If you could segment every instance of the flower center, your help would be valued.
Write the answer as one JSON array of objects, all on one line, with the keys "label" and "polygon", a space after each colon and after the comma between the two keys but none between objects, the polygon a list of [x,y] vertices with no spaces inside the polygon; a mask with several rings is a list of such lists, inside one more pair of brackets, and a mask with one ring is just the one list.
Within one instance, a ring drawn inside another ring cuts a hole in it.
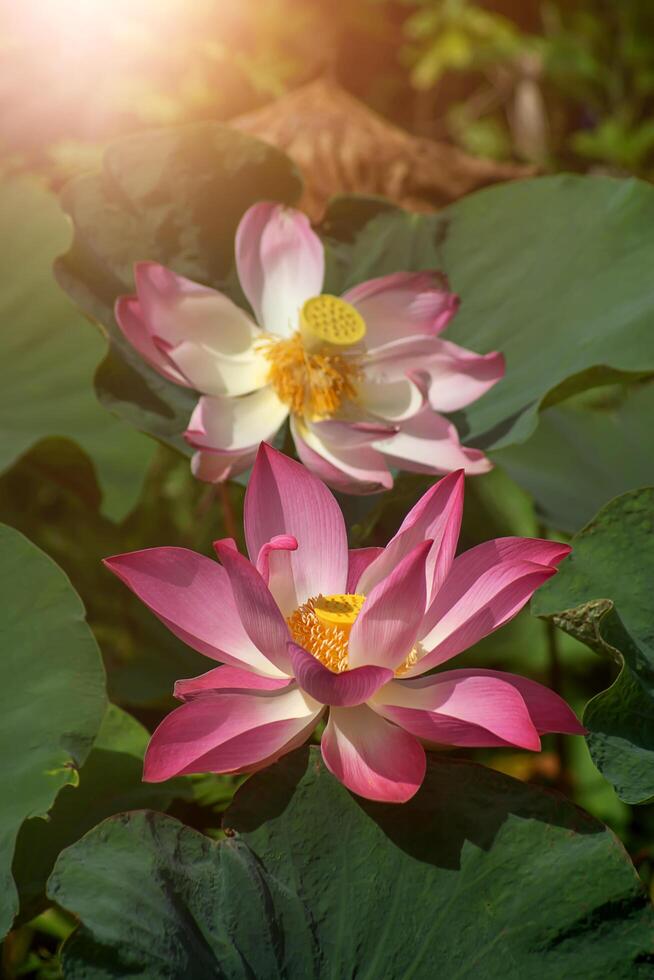
[{"label": "flower center", "polygon": [[366,332],[365,322],[355,308],[340,298],[324,294],[307,300],[300,311],[300,330],[287,339],[264,340],[262,347],[263,354],[270,363],[268,380],[282,402],[288,406],[292,413],[318,420],[332,417],[338,410],[344,400],[357,398],[356,381],[362,376],[357,356],[345,351],[362,340]]},{"label": "flower center", "polygon": [[287,620],[293,639],[335,674],[348,670],[348,642],[350,631],[365,601],[365,596],[357,594],[321,595],[311,598],[297,609]]},{"label": "flower center", "polygon": [[[310,653],[332,672],[340,673],[348,669],[348,645],[351,629],[365,602],[365,596],[358,594],[335,594],[327,596],[319,595],[310,599],[293,612],[287,620],[294,641]],[[419,653],[417,645],[410,652],[395,672],[399,677],[418,660]]]}]

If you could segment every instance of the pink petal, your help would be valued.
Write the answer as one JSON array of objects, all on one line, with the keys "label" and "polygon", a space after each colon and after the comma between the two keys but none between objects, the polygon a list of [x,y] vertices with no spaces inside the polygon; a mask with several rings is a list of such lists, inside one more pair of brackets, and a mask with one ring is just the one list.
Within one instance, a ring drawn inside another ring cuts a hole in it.
[{"label": "pink petal", "polygon": [[584,735],[587,731],[569,706],[557,693],[533,680],[522,676],[506,672],[477,668],[451,670],[438,675],[418,678],[414,680],[403,682],[407,686],[422,685],[426,688],[429,681],[435,681],[438,677],[459,683],[471,677],[480,677],[512,685],[521,695],[528,709],[533,725],[540,734],[555,732],[567,734]]},{"label": "pink petal", "polygon": [[292,535],[298,542],[297,550],[288,554],[288,575],[286,595],[292,595],[293,610],[319,592],[325,595],[343,593],[347,578],[347,536],[340,508],[326,487],[304,467],[264,443],[260,448],[245,496],[244,511],[245,533],[249,555],[256,560],[261,548],[277,535]]},{"label": "pink petal", "polygon": [[476,401],[504,376],[504,357],[497,352],[481,355],[440,339],[417,336],[393,342],[370,352],[366,360],[366,377],[382,385],[395,385],[403,378],[409,377],[425,388],[432,410],[448,412],[454,411]]},{"label": "pink petal", "polygon": [[422,334],[402,336],[383,345],[367,351],[364,363],[365,375],[367,379],[388,383],[393,383],[412,375],[423,365],[425,360],[441,349],[442,342],[439,338]]},{"label": "pink petal", "polygon": [[526,704],[517,686],[503,679],[501,674],[489,673],[482,674],[473,670],[447,672],[411,680],[392,681],[373,699],[373,706],[381,715],[422,739],[431,742],[465,745],[485,745],[498,743],[488,739],[488,733],[503,743],[538,751],[540,747],[540,740]]},{"label": "pink petal", "polygon": [[242,473],[252,466],[256,453],[256,449],[245,453],[235,452],[222,452],[218,450],[199,450],[192,455],[191,466],[192,473],[197,479],[210,483],[221,483]]},{"label": "pink petal", "polygon": [[146,359],[164,375],[179,384],[187,385],[210,395],[240,395],[264,385],[269,367],[264,358],[254,350],[254,344],[261,332],[242,309],[221,293],[187,279],[156,263],[142,262],[135,266],[137,296],[119,297],[115,309],[116,318],[126,337]]},{"label": "pink petal", "polygon": [[349,558],[348,575],[346,589],[346,594],[353,594],[357,593],[358,584],[363,574],[370,564],[376,560],[385,550],[380,547],[368,547],[360,549],[350,549],[349,554]]},{"label": "pink petal", "polygon": [[226,537],[215,540],[212,544],[218,558],[220,559],[220,548],[227,548],[239,555],[239,549],[235,539],[232,537]]},{"label": "pink petal", "polygon": [[252,672],[231,666],[225,665],[214,668],[199,676],[192,678],[178,680],[175,684],[173,696],[182,701],[190,700],[193,696],[204,692],[229,689],[234,690],[278,690],[294,682],[288,677],[265,677]]},{"label": "pink petal", "polygon": [[280,677],[282,673],[252,642],[244,628],[237,610],[227,574],[218,564],[210,559],[183,548],[161,547],[105,558],[104,564],[128,586],[175,635],[194,649],[212,658],[237,667],[247,667],[258,673]]},{"label": "pink petal", "polygon": [[290,659],[295,677],[300,687],[316,700],[324,704],[343,707],[356,706],[366,701],[383,685],[393,678],[393,671],[379,666],[365,666],[338,673],[332,672],[313,656],[292,641],[288,646]]},{"label": "pink petal", "polygon": [[313,231],[306,216],[300,212],[275,203],[263,202],[250,208],[241,219],[236,236],[236,263],[240,283],[255,313],[258,323],[267,331],[286,337],[299,328],[299,311],[306,300],[321,293],[324,275],[324,253],[321,241]]},{"label": "pink petal", "polygon": [[199,400],[189,422],[189,426],[184,434],[187,442],[196,449],[220,451],[243,455],[257,447],[261,441],[274,436],[288,416],[288,409],[279,399],[271,387],[267,386],[249,394],[236,397],[203,396]]},{"label": "pink petal", "polygon": [[[570,546],[559,542],[542,539],[514,537],[513,536],[491,540],[476,546],[458,557],[447,569],[449,576],[446,586],[447,592],[438,599],[441,605],[435,608],[442,612],[445,595],[464,594],[473,587],[483,573],[496,569],[505,562],[528,562],[553,568],[571,552]],[[430,610],[426,619],[426,623],[433,621],[438,612]],[[452,558],[457,543],[451,540],[449,553]],[[411,521],[413,510],[407,517],[401,529]],[[432,598],[436,593],[445,575],[432,591]],[[428,536],[436,535],[437,529],[432,527]],[[416,505],[419,509],[430,492]]]},{"label": "pink petal", "polygon": [[404,470],[431,474],[448,473],[462,468],[468,476],[488,472],[493,466],[482,451],[462,446],[455,427],[446,419],[427,406],[414,417],[400,424],[400,430],[396,435],[376,442],[375,447],[384,454],[388,465]]},{"label": "pink petal", "polygon": [[397,425],[402,422],[414,417],[422,408],[424,404],[422,388],[407,376],[394,381],[389,381],[373,377],[368,372],[366,377],[357,384],[357,396],[360,403],[367,412]]},{"label": "pink petal", "polygon": [[458,410],[476,401],[502,379],[505,373],[505,363],[503,355],[498,352],[480,355],[445,341],[440,341],[441,350],[422,365],[418,365],[417,371],[424,371],[429,377],[428,391],[430,404],[433,409],[440,412],[450,412]]},{"label": "pink petal", "polygon": [[286,647],[291,635],[281,612],[262,577],[248,559],[241,555],[227,542],[217,541],[214,545],[230,581],[237,610],[245,631],[256,647],[260,650],[283,672],[288,674],[292,672]]},{"label": "pink petal", "polygon": [[399,272],[362,283],[344,293],[343,298],[357,308],[367,323],[366,344],[369,350],[403,337],[420,334],[434,336],[445,328],[458,309],[459,302],[458,297],[449,291],[445,277],[436,272]]},{"label": "pink petal", "polygon": [[188,341],[197,342],[225,355],[236,356],[249,352],[253,339],[260,336],[260,332],[249,316],[226,296],[218,291],[175,274],[172,270],[153,262],[138,262],[134,269],[138,298],[150,332],[173,346]]},{"label": "pink petal", "polygon": [[257,762],[240,768],[240,774],[250,774],[255,773],[277,762],[282,756],[287,754],[302,746],[311,736],[317,724],[320,719],[319,716],[313,717],[306,727],[300,729],[288,742],[284,744],[281,750],[276,751]]},{"label": "pink petal", "polygon": [[170,362],[194,389],[208,395],[220,397],[239,397],[266,386],[270,369],[270,365],[262,354],[253,346],[245,352],[236,356],[230,356],[214,350],[206,345],[193,341],[185,341],[166,350],[166,356]]},{"label": "pink petal", "polygon": [[458,557],[453,571],[467,581],[472,579],[483,571],[494,567],[504,561],[528,561],[554,568],[571,553],[571,547],[564,543],[543,539],[508,536],[488,541],[474,547]]},{"label": "pink petal", "polygon": [[362,593],[367,594],[370,589],[389,574],[399,561],[421,541],[432,539],[433,545],[426,564],[426,573],[428,589],[428,602],[437,591],[450,569],[456,549],[461,523],[463,507],[464,481],[462,470],[445,477],[428,490],[409,512],[396,534],[374,562],[369,565],[359,583]]},{"label": "pink petal", "polygon": [[159,782],[180,774],[203,772],[235,772],[284,753],[299,734],[314,724],[322,707],[296,688],[273,691],[210,691],[197,695],[177,708],[162,721],[151,738],[144,760],[144,781]]},{"label": "pink petal", "polygon": [[405,660],[416,642],[425,613],[427,592],[425,572],[425,565],[433,542],[428,540],[420,543],[401,559],[389,574],[371,590],[350,632],[348,647],[348,659],[352,668],[375,664],[379,666],[394,669]]},{"label": "pink petal", "polygon": [[329,720],[322,737],[321,750],[325,765],[349,790],[365,798],[384,802],[401,803],[410,799],[420,787],[425,776],[426,762],[424,750],[415,738],[381,718],[366,705],[350,708],[331,708]]},{"label": "pink petal", "polygon": [[180,385],[191,386],[189,382],[171,362],[169,358],[155,342],[149,329],[142,310],[140,302],[137,296],[121,296],[116,301],[114,312],[117,323],[125,337],[140,355],[163,376]]},{"label": "pink petal", "polygon": [[283,535],[275,535],[271,540],[262,546],[259,551],[256,562],[257,569],[266,583],[269,585],[270,569],[270,561],[275,552],[279,551],[286,552],[297,550],[298,544],[297,540],[291,535]]},{"label": "pink petal", "polygon": [[330,446],[345,449],[360,449],[370,445],[380,438],[387,438],[395,434],[398,430],[398,426],[394,424],[370,419],[363,419],[355,421],[349,421],[333,419],[311,423],[311,429],[322,443],[324,442]]},{"label": "pink petal", "polygon": [[407,670],[407,676],[414,676],[450,659],[469,647],[513,618],[532,596],[534,591],[555,573],[555,569],[525,561],[507,561],[484,571],[477,577],[467,563],[458,564],[464,555],[454,562],[452,571],[427,612],[423,624],[424,634],[420,637],[422,647],[428,651],[416,664]]},{"label": "pink petal", "polygon": [[[359,494],[375,493],[392,487],[393,479],[382,454],[372,447],[370,434],[362,439],[362,432],[358,432],[359,444],[352,444],[351,438],[344,438],[340,444],[337,440],[339,433],[345,437],[348,426],[341,423],[326,422],[305,424],[296,417],[291,417],[291,430],[299,458],[305,466],[331,487],[344,493]],[[375,433],[378,438],[382,433]],[[332,428],[339,425],[340,429]]]},{"label": "pink petal", "polygon": [[274,599],[284,616],[289,616],[297,607],[290,553],[297,550],[298,544],[296,539],[290,535],[277,535],[268,543],[262,546],[257,557],[257,566]]}]

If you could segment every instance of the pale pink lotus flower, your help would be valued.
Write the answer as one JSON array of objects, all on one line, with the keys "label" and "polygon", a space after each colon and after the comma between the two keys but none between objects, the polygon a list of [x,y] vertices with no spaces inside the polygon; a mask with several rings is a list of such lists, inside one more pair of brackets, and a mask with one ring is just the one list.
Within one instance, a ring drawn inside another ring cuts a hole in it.
[{"label": "pale pink lotus flower", "polygon": [[176,682],[175,695],[184,703],[165,718],[153,735],[146,754],[144,779],[155,783],[188,772],[253,772],[305,742],[325,713],[329,715],[321,744],[325,764],[350,790],[369,799],[403,803],[416,793],[425,775],[425,745],[511,746],[538,751],[542,732],[584,733],[574,714],[558,695],[530,679],[493,670],[463,669],[427,674],[513,618],[571,548],[548,540],[507,538],[486,542],[454,558],[461,520],[464,481],[461,471],[445,477],[420,498],[386,548],[348,549],[343,515],[328,489],[306,468],[262,444],[246,491],[244,520],[249,559],[240,554],[231,539],[215,542],[222,564],[183,548],[155,548],[108,558],[106,563],[184,643],[223,664],[196,678]]},{"label": "pale pink lotus flower", "polygon": [[337,297],[323,294],[325,263],[323,245],[302,212],[264,201],[248,209],[238,227],[235,246],[236,266],[241,286],[255,314],[256,322],[222,293],[189,280],[154,262],[135,265],[136,295],[119,297],[115,311],[117,321],[131,345],[167,379],[202,393],[184,436],[195,451],[191,467],[198,478],[217,483],[251,467],[260,441],[271,441],[288,418],[298,457],[331,487],[351,493],[375,492],[393,485],[392,468],[440,475],[462,468],[469,474],[485,473],[492,465],[481,451],[461,446],[455,426],[439,412],[452,412],[477,400],[504,375],[504,362],[501,353],[477,354],[438,337],[458,308],[458,298],[448,290],[445,278],[437,272],[400,272],[365,282]]}]

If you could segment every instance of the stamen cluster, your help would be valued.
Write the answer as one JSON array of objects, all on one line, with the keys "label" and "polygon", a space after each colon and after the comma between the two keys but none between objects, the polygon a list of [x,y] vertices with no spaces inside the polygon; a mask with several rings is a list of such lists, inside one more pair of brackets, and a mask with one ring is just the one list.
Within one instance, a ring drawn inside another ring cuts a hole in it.
[{"label": "stamen cluster", "polygon": [[345,400],[355,400],[357,395],[356,382],[362,375],[357,359],[326,351],[307,351],[299,330],[291,338],[264,342],[261,349],[271,366],[267,378],[280,400],[287,405],[292,413],[317,420],[330,418],[337,412]]},{"label": "stamen cluster", "polygon": [[[349,669],[348,651],[349,637],[351,629],[365,602],[365,596],[356,594],[325,596],[321,594],[311,598],[292,613],[286,620],[295,642],[310,653],[332,672],[341,673]],[[400,676],[416,663],[420,654],[420,646],[418,643],[395,671],[396,676]]]},{"label": "stamen cluster", "polygon": [[340,673],[348,669],[348,644],[350,629],[364,601],[364,597],[354,596],[350,598],[360,600],[353,609],[348,622],[330,624],[323,621],[317,610],[328,606],[330,598],[319,595],[311,598],[292,613],[287,622],[294,640],[334,673]]}]

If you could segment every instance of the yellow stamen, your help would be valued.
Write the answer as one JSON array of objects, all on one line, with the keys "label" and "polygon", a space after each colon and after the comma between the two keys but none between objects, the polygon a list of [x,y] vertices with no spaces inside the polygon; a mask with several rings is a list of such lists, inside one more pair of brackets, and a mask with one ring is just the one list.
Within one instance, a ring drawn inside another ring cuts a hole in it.
[{"label": "yellow stamen", "polygon": [[412,649],[404,661],[395,669],[395,675],[399,677],[408,671],[409,668],[413,666],[424,652],[421,648],[420,644],[418,642]]},{"label": "yellow stamen", "polygon": [[301,333],[309,347],[316,341],[338,346],[350,346],[362,340],[366,333],[366,327],[364,319],[352,305],[337,297],[327,294],[323,294],[306,300],[301,309],[300,314]]},{"label": "yellow stamen", "polygon": [[[319,595],[310,599],[293,612],[287,620],[288,625],[294,640],[334,673],[340,673],[349,669],[348,656],[348,645],[351,629],[365,602],[365,596],[358,594],[341,594],[327,596]],[[396,676],[400,676],[419,659],[418,645],[410,651],[407,657],[395,672]]]},{"label": "yellow stamen", "polygon": [[362,375],[357,359],[344,357],[340,354],[307,351],[301,335],[298,331],[288,339],[264,341],[261,346],[262,353],[271,364],[267,379],[282,402],[287,405],[293,414],[308,416],[312,420],[331,418],[337,411],[345,399],[355,400],[357,393],[355,383]]},{"label": "yellow stamen", "polygon": [[365,596],[356,594],[346,595],[317,596],[310,599],[296,610],[287,620],[293,639],[335,674],[348,670],[348,641],[351,628],[365,600]]}]

